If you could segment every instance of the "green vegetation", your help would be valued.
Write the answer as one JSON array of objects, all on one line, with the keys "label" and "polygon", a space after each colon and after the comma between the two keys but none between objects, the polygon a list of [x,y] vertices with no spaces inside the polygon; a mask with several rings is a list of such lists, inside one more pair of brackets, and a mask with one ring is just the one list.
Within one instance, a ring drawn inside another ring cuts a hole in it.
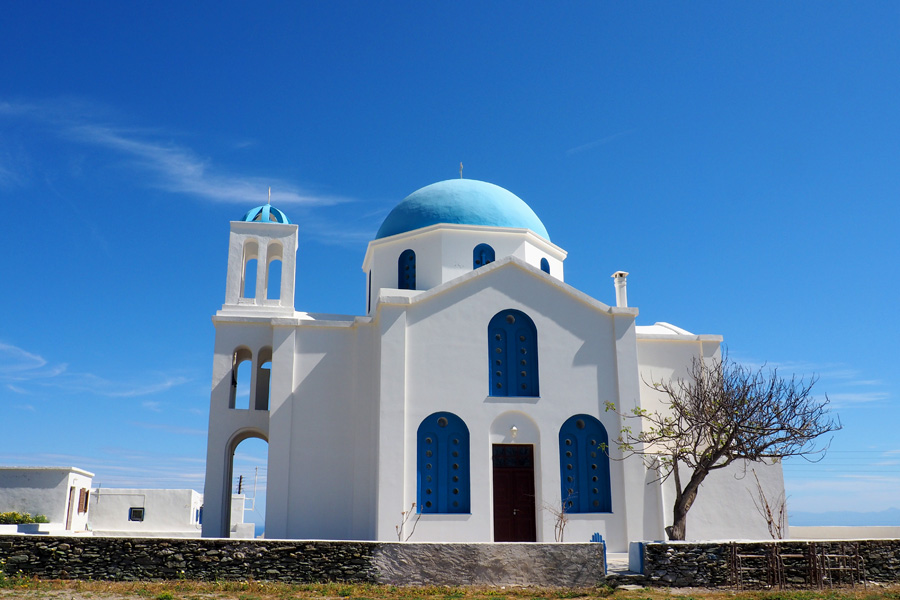
[{"label": "green vegetation", "polygon": [[0,524],[17,524],[40,523],[50,523],[47,517],[39,514],[34,516],[28,513],[21,513],[12,511],[0,513]]},{"label": "green vegetation", "polygon": [[123,600],[335,600],[342,598],[385,600],[550,600],[568,598],[591,600],[852,600],[900,600],[900,586],[813,590],[749,591],[685,589],[655,589],[617,590],[604,586],[575,589],[568,588],[417,586],[404,587],[363,584],[329,583],[319,584],[288,584],[268,582],[240,581],[199,582],[186,580],[159,582],[43,581],[19,575],[0,577],[0,599],[49,598]]}]

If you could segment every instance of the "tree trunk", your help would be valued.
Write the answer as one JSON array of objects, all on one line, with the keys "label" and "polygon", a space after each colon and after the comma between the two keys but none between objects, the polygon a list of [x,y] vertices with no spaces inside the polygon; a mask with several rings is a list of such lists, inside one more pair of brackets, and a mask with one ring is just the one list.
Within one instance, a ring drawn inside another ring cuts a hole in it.
[{"label": "tree trunk", "polygon": [[670,540],[685,540],[686,532],[686,521],[687,515],[696,497],[700,485],[708,473],[707,469],[698,468],[692,475],[689,482],[683,491],[676,490],[676,497],[673,510],[673,525],[665,529]]}]

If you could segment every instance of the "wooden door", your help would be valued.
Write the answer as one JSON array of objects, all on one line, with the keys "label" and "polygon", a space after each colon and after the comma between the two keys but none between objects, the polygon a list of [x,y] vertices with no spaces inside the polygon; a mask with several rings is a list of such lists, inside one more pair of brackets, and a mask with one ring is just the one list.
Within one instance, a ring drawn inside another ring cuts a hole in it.
[{"label": "wooden door", "polygon": [[493,471],[494,542],[536,542],[536,515],[535,506],[533,445],[493,444]]}]

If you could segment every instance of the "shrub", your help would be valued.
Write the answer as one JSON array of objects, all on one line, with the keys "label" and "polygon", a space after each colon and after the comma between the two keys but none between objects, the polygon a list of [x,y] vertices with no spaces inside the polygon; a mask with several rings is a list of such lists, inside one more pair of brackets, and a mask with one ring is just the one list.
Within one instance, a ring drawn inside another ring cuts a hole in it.
[{"label": "shrub", "polygon": [[48,518],[44,515],[37,515],[33,516],[28,513],[21,513],[14,511],[0,513],[0,524],[17,524],[40,523],[49,523]]}]

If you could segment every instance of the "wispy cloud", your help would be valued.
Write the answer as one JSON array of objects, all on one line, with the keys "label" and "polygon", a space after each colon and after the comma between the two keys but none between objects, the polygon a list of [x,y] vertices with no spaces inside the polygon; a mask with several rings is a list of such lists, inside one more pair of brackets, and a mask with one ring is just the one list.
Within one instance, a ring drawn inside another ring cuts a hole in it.
[{"label": "wispy cloud", "polygon": [[[26,118],[42,124],[61,137],[80,144],[106,149],[123,158],[126,164],[146,174],[148,184],[169,191],[193,196],[207,201],[246,205],[253,202],[263,203],[267,198],[267,190],[271,186],[273,203],[288,206],[317,207],[346,202],[347,198],[312,191],[290,181],[277,177],[222,172],[213,163],[186,146],[172,141],[172,134],[150,128],[143,129],[116,124],[97,107],[82,100],[63,99],[55,101],[35,102],[0,101],[0,116]],[[0,163],[0,180],[13,175],[13,171]]]},{"label": "wispy cloud", "polygon": [[115,127],[92,124],[78,124],[67,127],[66,134],[77,140],[110,149],[130,158],[134,165],[154,175],[156,185],[169,191],[196,196],[209,201],[242,204],[266,200],[268,187],[272,186],[272,202],[281,205],[319,206],[336,204],[347,200],[334,196],[314,194],[282,179],[217,173],[209,160],[203,159],[188,148]]},{"label": "wispy cloud", "polygon": [[168,433],[180,435],[205,436],[207,435],[207,430],[199,429],[164,424],[140,422],[131,422],[132,425],[146,429],[161,431]]},{"label": "wispy cloud", "polygon": [[839,408],[861,404],[882,402],[890,398],[890,393],[881,391],[872,391],[870,392],[845,392],[829,394],[828,396],[834,406]]},{"label": "wispy cloud", "polygon": [[[48,367],[48,361],[39,355],[10,344],[0,342],[0,381],[7,382],[21,382],[39,378],[51,378],[57,376],[66,370],[67,365],[63,364]],[[22,387],[15,390],[24,393]]]},{"label": "wispy cloud", "polygon": [[629,129],[583,144],[567,150],[565,154],[570,155],[585,152],[609,143],[617,139],[635,132],[637,129]]},{"label": "wispy cloud", "polygon": [[141,382],[112,380],[90,373],[80,373],[69,371],[67,363],[51,364],[41,355],[7,343],[0,342],[0,382],[5,383],[7,388],[18,394],[30,394],[34,386],[59,388],[71,392],[83,392],[110,398],[129,398],[146,396],[161,393],[191,381],[189,377],[152,374],[146,376],[154,380]]},{"label": "wispy cloud", "polygon": [[[90,148],[104,151],[105,165],[127,169],[135,184],[210,203],[237,205],[246,208],[266,202],[270,186],[272,203],[291,210],[292,220],[300,223],[305,237],[327,245],[354,246],[370,240],[378,222],[354,211],[354,216],[348,216],[344,210],[337,218],[323,212],[356,200],[337,194],[331,194],[291,180],[263,173],[247,173],[231,167],[225,169],[180,140],[190,135],[157,128],[142,128],[129,125],[129,119],[108,108],[81,99],[64,98],[35,102],[0,100],[0,119],[32,123],[41,134],[49,134],[81,149]],[[7,153],[0,142],[0,186],[25,185],[23,164],[28,164],[26,149],[13,147]],[[230,146],[244,148],[259,145],[255,140],[240,140]],[[77,171],[82,178],[83,161],[79,159]]]},{"label": "wispy cloud", "polygon": [[818,380],[813,393],[827,393],[832,408],[839,408],[884,402],[891,398],[891,394],[883,390],[872,390],[873,387],[884,386],[884,381],[877,379],[866,378],[859,369],[841,363],[829,363],[819,364],[803,361],[761,362],[757,360],[733,358],[748,368],[776,371],[782,376],[787,377],[794,375],[807,381],[814,377]]}]

